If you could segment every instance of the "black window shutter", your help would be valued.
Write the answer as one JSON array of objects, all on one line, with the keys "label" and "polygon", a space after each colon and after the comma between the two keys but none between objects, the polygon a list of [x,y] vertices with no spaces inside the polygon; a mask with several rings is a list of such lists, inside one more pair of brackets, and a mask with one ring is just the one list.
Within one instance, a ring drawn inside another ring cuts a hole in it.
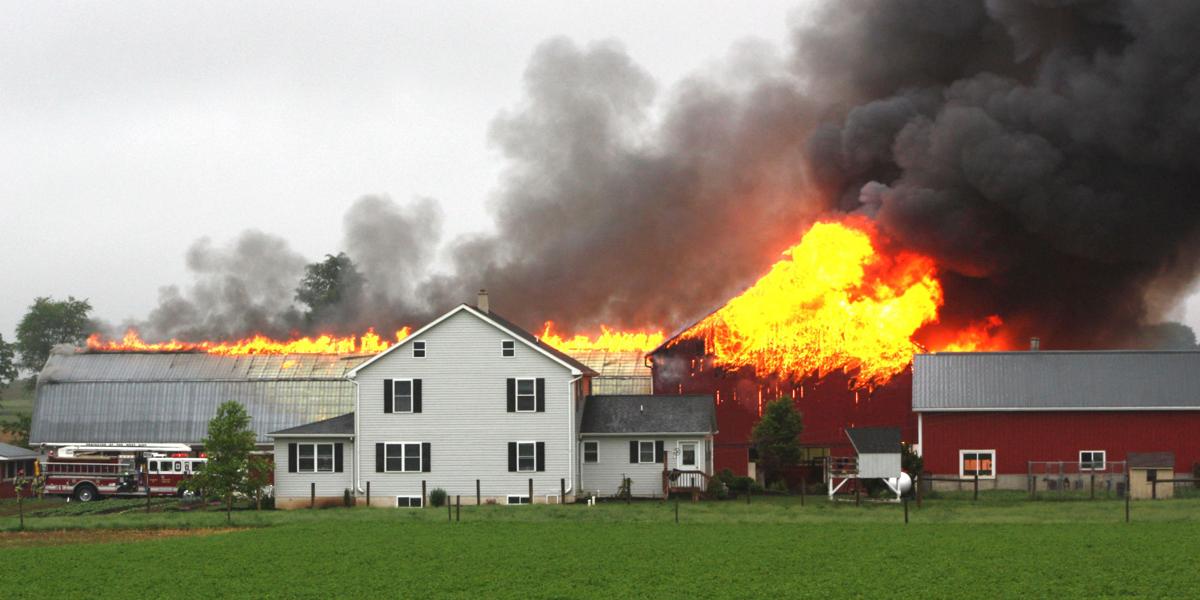
[{"label": "black window shutter", "polygon": [[334,471],[339,473],[343,471],[343,443],[336,443],[334,446]]},{"label": "black window shutter", "polygon": [[630,463],[635,464],[639,462],[639,455],[638,442],[635,440],[631,440],[629,444],[630,454]]},{"label": "black window shutter", "polygon": [[663,463],[664,447],[664,440],[655,440],[655,463]]},{"label": "black window shutter", "polygon": [[412,382],[412,392],[413,396],[412,403],[413,413],[422,413],[422,379],[414,379]]},{"label": "black window shutter", "polygon": [[376,443],[375,454],[376,472],[384,472],[385,461],[384,460],[384,443]]},{"label": "black window shutter", "polygon": [[292,473],[297,472],[297,443],[288,443],[288,472]]},{"label": "black window shutter", "polygon": [[393,413],[393,379],[383,379],[384,391],[384,405],[383,409],[384,413]]},{"label": "black window shutter", "polygon": [[513,378],[507,378],[507,412],[515,412],[516,406],[516,380]]},{"label": "black window shutter", "polygon": [[508,471],[513,472],[517,471],[517,444],[514,442],[508,442]]},{"label": "black window shutter", "polygon": [[545,378],[536,378],[536,412],[545,412]]},{"label": "black window shutter", "polygon": [[422,460],[422,472],[431,472],[431,456],[430,452],[431,448],[431,443],[426,442],[421,444]]},{"label": "black window shutter", "polygon": [[544,462],[545,458],[545,446],[544,442],[536,442],[536,471],[545,471],[545,466]]}]

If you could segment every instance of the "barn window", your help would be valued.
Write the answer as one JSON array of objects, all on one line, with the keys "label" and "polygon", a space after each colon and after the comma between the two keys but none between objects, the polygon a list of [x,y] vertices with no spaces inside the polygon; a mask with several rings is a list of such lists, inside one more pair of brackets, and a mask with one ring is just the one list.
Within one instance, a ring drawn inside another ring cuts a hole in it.
[{"label": "barn window", "polygon": [[1079,456],[1080,470],[1085,471],[1103,471],[1106,467],[1106,451],[1102,450],[1087,450],[1079,452]]},{"label": "barn window", "polygon": [[518,378],[516,381],[516,410],[519,412],[534,412],[537,410],[536,399],[536,380],[532,378]]},{"label": "barn window", "polygon": [[422,472],[422,443],[386,443],[385,448],[385,472]]},{"label": "barn window", "polygon": [[426,341],[414,341],[412,346],[413,358],[424,358],[426,355]]},{"label": "barn window", "polygon": [[[334,472],[333,462],[334,450],[334,444],[297,444],[297,472]],[[164,461],[163,466],[167,465]]]},{"label": "barn window", "polygon": [[598,442],[594,441],[585,441],[583,444],[583,454],[585,463],[598,463]]},{"label": "barn window", "polygon": [[502,357],[515,357],[515,341],[511,340],[504,340],[501,342],[502,346]]},{"label": "barn window", "polygon": [[967,478],[972,478],[976,476],[980,478],[995,478],[995,450],[960,450],[960,477]]}]

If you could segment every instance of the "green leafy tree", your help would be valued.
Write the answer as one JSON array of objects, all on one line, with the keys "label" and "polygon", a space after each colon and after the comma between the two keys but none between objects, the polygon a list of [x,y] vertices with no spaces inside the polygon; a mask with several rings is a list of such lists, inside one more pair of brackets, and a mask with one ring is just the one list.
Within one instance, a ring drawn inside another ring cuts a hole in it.
[{"label": "green leafy tree", "polygon": [[255,448],[255,434],[249,427],[251,418],[239,402],[227,401],[218,407],[216,416],[209,422],[207,436],[203,442],[208,460],[201,470],[187,481],[188,488],[210,498],[220,498],[224,502],[229,522],[232,518],[232,508],[234,496],[247,490],[247,481],[250,476],[250,454]]},{"label": "green leafy tree", "polygon": [[361,297],[365,281],[349,256],[343,252],[336,255],[327,255],[324,260],[306,266],[305,274],[296,290],[296,300],[308,307],[305,317],[310,323],[321,318],[336,307],[354,305]]},{"label": "green leafy tree", "polygon": [[31,424],[31,415],[24,413],[17,415],[15,419],[0,423],[0,430],[10,435],[13,445],[28,447]]},{"label": "green leafy tree", "polygon": [[46,362],[53,347],[60,343],[82,344],[87,337],[92,326],[89,316],[92,307],[87,300],[80,300],[70,297],[64,301],[56,301],[49,297],[37,297],[17,327],[16,349],[20,354],[20,359],[16,366],[29,371],[40,372]]},{"label": "green leafy tree", "polygon": [[15,350],[14,345],[5,341],[2,335],[0,335],[0,389],[8,385],[18,377],[19,373],[15,360]]},{"label": "green leafy tree", "polygon": [[801,455],[799,436],[803,429],[802,416],[789,398],[781,398],[767,404],[762,418],[752,430],[752,441],[758,453],[758,463],[763,470],[769,483],[782,478],[786,470],[799,462]]},{"label": "green leafy tree", "polygon": [[262,510],[262,497],[264,488],[270,484],[273,467],[272,463],[263,456],[252,455],[249,459],[246,476],[241,493],[254,498],[256,510]]}]

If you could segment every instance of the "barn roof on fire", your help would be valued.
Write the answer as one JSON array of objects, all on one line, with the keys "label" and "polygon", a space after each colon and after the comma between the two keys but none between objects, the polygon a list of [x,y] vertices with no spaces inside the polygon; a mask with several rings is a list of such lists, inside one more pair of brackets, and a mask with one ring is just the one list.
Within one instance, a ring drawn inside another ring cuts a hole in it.
[{"label": "barn roof on fire", "polygon": [[991,410],[1200,410],[1200,352],[1193,351],[1034,351],[918,354],[913,361],[913,410],[918,412]]},{"label": "barn roof on fire", "polygon": [[595,395],[587,397],[579,433],[586,434],[681,433],[710,433],[716,431],[715,409],[712,395]]},{"label": "barn roof on fire", "polygon": [[246,407],[259,443],[267,443],[270,432],[335,417],[353,411],[355,388],[344,374],[370,357],[362,356],[306,354],[227,356],[198,353],[111,353],[79,352],[58,347],[39,377],[30,443],[200,443],[207,433],[207,424],[222,401],[238,400]]}]

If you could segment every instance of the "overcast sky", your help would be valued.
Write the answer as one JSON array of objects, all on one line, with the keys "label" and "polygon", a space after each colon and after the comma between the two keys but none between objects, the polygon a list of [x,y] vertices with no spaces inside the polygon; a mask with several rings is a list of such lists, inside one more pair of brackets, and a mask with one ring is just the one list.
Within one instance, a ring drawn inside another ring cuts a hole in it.
[{"label": "overcast sky", "polygon": [[[580,43],[615,39],[658,81],[660,93],[685,76],[717,63],[741,40],[754,37],[783,47],[789,18],[802,18],[795,2],[685,2],[415,2],[407,3],[207,2],[83,3],[4,1],[0,29],[0,330],[9,339],[32,298],[43,295],[90,298],[97,316],[111,322],[143,317],[155,305],[160,285],[189,283],[183,253],[194,240],[207,235],[220,245],[249,227],[280,235],[311,260],[340,249],[342,215],[350,203],[365,194],[436,197],[447,217],[444,238],[490,227],[486,204],[504,164],[488,142],[488,126],[497,114],[520,103],[523,70],[536,45],[561,35]],[[1185,319],[1195,327],[1200,320],[1194,308]]]},{"label": "overcast sky", "polygon": [[436,197],[446,214],[446,237],[491,226],[484,206],[504,164],[487,140],[488,126],[497,113],[520,102],[523,70],[535,46],[553,36],[565,36],[579,43],[616,39],[662,88],[721,59],[737,41],[752,37],[781,45],[796,2],[532,2],[242,3],[144,2],[98,3],[4,2],[0,30],[0,193],[3,203],[0,237],[0,332],[9,340],[32,298],[39,295],[89,297],[99,317],[112,321],[144,316],[155,305],[160,285],[188,282],[183,253],[195,239],[205,235],[222,244],[249,227],[287,237],[295,249],[314,259],[340,248],[342,214],[351,202],[366,194]]}]

